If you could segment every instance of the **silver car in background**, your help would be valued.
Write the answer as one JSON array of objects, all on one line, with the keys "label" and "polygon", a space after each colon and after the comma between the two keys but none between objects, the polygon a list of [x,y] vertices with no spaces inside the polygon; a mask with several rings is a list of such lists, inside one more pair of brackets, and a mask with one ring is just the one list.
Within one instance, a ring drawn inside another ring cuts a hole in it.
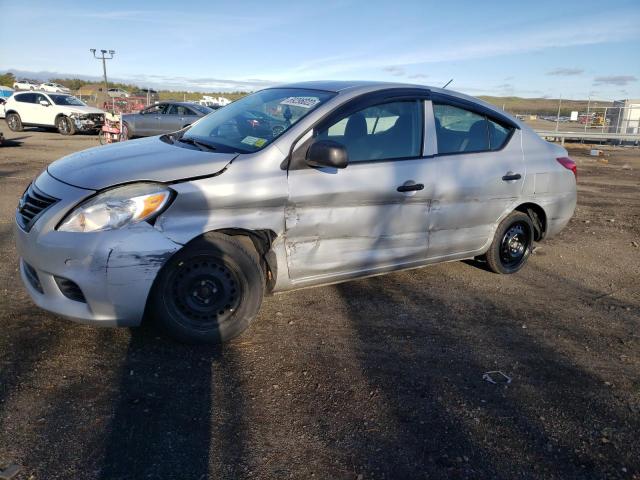
[{"label": "silver car in background", "polygon": [[38,306],[78,321],[100,325],[138,325],[144,317],[159,324],[182,341],[225,341],[245,330],[259,310],[263,295],[452,260],[479,258],[495,273],[511,274],[524,266],[535,242],[557,234],[571,219],[576,203],[576,167],[563,148],[543,141],[530,128],[488,104],[452,91],[412,85],[358,82],[311,82],[266,89],[241,99],[177,133],[85,150],[52,163],[26,190],[16,210],[16,233],[22,279]]},{"label": "silver car in background", "polygon": [[202,117],[215,111],[208,107],[192,103],[167,101],[168,102],[161,102],[146,108],[137,113],[127,114],[123,114],[123,135],[128,138],[159,135],[176,131],[188,126]]}]

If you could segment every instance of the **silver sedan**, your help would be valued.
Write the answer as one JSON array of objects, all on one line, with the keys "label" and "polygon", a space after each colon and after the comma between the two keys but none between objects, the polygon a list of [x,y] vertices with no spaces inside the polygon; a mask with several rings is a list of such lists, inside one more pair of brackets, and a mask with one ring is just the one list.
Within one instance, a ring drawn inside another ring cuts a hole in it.
[{"label": "silver sedan", "polygon": [[16,234],[22,279],[33,300],[43,308],[81,322],[105,325],[138,325],[145,315],[182,341],[226,341],[246,329],[259,310],[263,295],[448,261],[476,258],[497,274],[513,274],[525,266],[535,242],[555,235],[571,220],[576,203],[576,165],[560,146],[545,142],[523,123],[482,101],[447,90],[412,85],[356,82],[311,82],[266,89],[231,104],[180,132],[87,150],[54,162],[27,189],[16,208]]},{"label": "silver sedan", "polygon": [[208,107],[186,102],[161,102],[144,109],[137,113],[123,115],[123,135],[128,138],[159,135],[176,131],[190,125],[202,117],[214,111],[214,110]]}]

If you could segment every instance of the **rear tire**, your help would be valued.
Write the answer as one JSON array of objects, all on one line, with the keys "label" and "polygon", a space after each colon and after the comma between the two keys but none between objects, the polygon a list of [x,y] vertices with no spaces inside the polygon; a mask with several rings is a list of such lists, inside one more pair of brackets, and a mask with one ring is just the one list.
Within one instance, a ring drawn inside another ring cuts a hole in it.
[{"label": "rear tire", "polygon": [[19,114],[15,113],[10,113],[6,115],[6,122],[10,130],[11,130],[15,132],[19,132],[23,131],[23,125],[20,118]]},{"label": "rear tire", "polygon": [[59,133],[63,135],[74,135],[76,132],[76,128],[71,119],[67,117],[63,116],[59,116],[55,122],[56,127]]},{"label": "rear tire", "polygon": [[249,252],[243,244],[234,237],[214,232],[210,232],[193,241],[172,257],[159,273],[150,296],[149,312],[153,320],[173,337],[186,343],[218,343],[228,341],[241,333],[248,327],[260,308],[265,288],[265,276],[256,252]]},{"label": "rear tire", "polygon": [[532,250],[534,234],[534,227],[530,217],[525,213],[514,211],[505,218],[499,225],[497,229],[492,243],[486,254],[486,260],[489,267],[493,272],[501,274],[511,274],[517,272],[525,265]]}]

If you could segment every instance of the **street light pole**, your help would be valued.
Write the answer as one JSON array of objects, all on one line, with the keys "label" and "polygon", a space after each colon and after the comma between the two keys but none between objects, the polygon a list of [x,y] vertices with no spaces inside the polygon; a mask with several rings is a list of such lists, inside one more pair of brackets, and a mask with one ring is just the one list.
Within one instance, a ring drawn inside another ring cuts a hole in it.
[{"label": "street light pole", "polygon": [[100,50],[101,55],[97,55],[97,49],[90,49],[91,53],[93,54],[96,59],[102,60],[103,72],[104,81],[105,85],[105,95],[108,91],[108,85],[106,69],[106,60],[113,59],[116,50]]}]

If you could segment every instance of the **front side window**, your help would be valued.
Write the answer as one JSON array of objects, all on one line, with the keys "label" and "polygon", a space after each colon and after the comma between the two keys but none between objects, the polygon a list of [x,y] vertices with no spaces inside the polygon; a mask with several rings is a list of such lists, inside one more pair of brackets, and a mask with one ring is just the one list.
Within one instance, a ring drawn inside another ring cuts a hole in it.
[{"label": "front side window", "polygon": [[315,137],[320,140],[331,140],[343,144],[347,150],[349,162],[353,162],[373,160],[384,160],[416,157],[420,155],[422,140],[422,114],[421,101],[399,101],[369,107],[339,119],[327,127],[321,127],[319,131],[315,132]]},{"label": "front side window", "polygon": [[142,111],[146,114],[163,114],[167,109],[165,104],[159,104],[147,108]]},{"label": "front side window", "polygon": [[181,137],[203,143],[220,151],[244,153],[250,153],[260,150],[284,133],[304,117],[335,95],[331,92],[304,89],[275,88],[263,90],[238,100],[198,121]]}]

